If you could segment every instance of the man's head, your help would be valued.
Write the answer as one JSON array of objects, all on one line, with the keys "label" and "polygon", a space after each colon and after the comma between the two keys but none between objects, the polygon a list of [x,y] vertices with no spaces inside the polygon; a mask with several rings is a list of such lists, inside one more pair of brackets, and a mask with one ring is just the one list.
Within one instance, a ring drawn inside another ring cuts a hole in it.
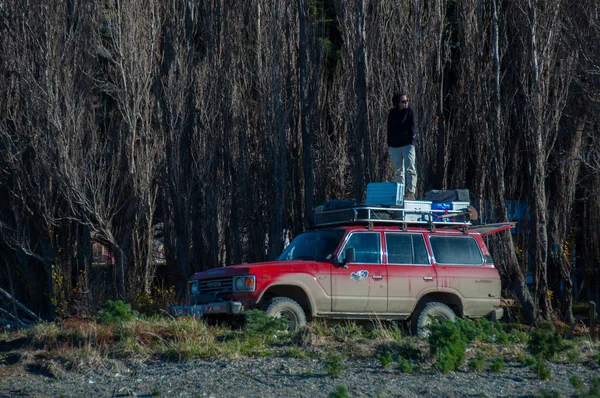
[{"label": "man's head", "polygon": [[393,106],[401,110],[404,109],[408,108],[408,101],[407,97],[404,93],[400,92],[394,94],[393,99],[392,97]]}]

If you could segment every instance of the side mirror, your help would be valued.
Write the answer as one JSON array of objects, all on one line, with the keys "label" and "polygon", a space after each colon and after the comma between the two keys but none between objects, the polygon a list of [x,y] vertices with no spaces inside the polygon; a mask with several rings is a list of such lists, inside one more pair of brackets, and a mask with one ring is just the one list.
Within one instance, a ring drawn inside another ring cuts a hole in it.
[{"label": "side mirror", "polygon": [[345,251],[345,260],[344,262],[345,264],[350,263],[354,263],[355,261],[355,248],[347,248]]}]

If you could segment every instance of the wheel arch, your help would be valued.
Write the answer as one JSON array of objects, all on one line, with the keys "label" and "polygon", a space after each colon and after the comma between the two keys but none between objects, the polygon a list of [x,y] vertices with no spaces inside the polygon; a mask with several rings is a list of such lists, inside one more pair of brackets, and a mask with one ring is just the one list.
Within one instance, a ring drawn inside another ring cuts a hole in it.
[{"label": "wheel arch", "polygon": [[464,316],[464,305],[462,299],[456,294],[448,292],[432,292],[426,294],[420,298],[411,315],[412,316],[419,313],[428,303],[433,302],[439,302],[445,304],[451,308],[459,318]]},{"label": "wheel arch", "polygon": [[306,290],[302,287],[297,285],[283,284],[278,285],[272,285],[263,293],[258,303],[259,308],[264,308],[267,303],[274,297],[287,297],[297,302],[301,306],[305,313],[308,320],[312,320],[314,306],[310,297]]}]

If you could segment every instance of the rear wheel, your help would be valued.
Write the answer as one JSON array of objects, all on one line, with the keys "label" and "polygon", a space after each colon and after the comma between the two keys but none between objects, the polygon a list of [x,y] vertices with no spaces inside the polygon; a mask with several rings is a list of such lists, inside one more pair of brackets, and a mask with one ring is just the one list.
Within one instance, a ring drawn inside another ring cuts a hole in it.
[{"label": "rear wheel", "polygon": [[276,297],[271,300],[266,309],[267,316],[282,318],[286,320],[288,324],[288,331],[295,332],[306,326],[306,316],[304,311],[300,305],[295,301],[287,297]]},{"label": "rear wheel", "polygon": [[422,338],[426,338],[430,335],[427,326],[431,324],[433,318],[440,322],[453,321],[456,319],[456,315],[452,309],[445,304],[438,302],[429,302],[418,313],[414,314],[411,323],[412,333]]}]

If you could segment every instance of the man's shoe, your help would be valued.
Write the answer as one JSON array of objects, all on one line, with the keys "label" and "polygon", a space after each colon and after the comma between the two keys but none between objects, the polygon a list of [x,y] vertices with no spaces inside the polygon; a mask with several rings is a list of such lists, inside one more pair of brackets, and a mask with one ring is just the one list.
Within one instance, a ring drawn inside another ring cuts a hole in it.
[{"label": "man's shoe", "polygon": [[406,191],[406,193],[404,199],[407,200],[415,200],[415,194],[411,191]]}]

